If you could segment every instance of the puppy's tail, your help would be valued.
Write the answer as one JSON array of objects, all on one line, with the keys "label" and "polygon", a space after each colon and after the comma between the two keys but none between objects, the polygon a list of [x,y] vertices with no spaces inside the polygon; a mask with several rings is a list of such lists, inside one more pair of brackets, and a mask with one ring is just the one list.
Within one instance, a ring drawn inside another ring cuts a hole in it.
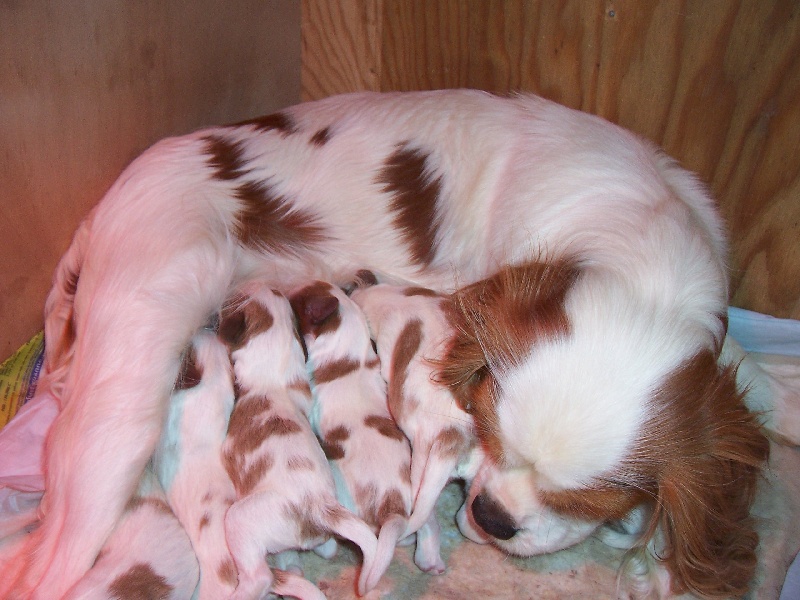
[{"label": "puppy's tail", "polygon": [[387,518],[382,525],[379,534],[375,559],[370,570],[367,574],[366,583],[366,591],[369,591],[377,585],[381,578],[388,568],[394,555],[395,548],[398,542],[402,539],[407,528],[408,519],[404,515],[398,514],[393,514]]},{"label": "puppy's tail", "polygon": [[357,585],[358,594],[363,595],[370,591],[374,585],[369,586],[368,581],[376,556],[378,541],[369,526],[361,519],[343,507],[337,505],[336,510],[332,511],[333,517],[328,525],[329,529],[338,536],[354,542],[361,550],[363,557],[363,562]]},{"label": "puppy's tail", "polygon": [[294,597],[304,600],[326,600],[325,595],[312,583],[301,576],[290,571],[286,571],[277,569],[272,569],[273,579],[271,592],[277,595]]}]

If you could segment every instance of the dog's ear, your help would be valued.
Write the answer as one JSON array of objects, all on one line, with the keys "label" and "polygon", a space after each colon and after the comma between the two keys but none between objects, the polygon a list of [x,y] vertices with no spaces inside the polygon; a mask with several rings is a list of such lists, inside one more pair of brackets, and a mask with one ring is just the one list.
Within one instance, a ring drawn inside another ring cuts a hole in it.
[{"label": "dog's ear", "polygon": [[232,348],[240,347],[245,337],[246,327],[245,314],[242,306],[224,306],[220,314],[218,334],[221,339]]},{"label": "dog's ear", "polygon": [[323,286],[315,284],[301,290],[290,298],[290,303],[298,321],[299,330],[302,335],[311,334],[317,337],[327,332],[337,329],[340,323],[339,304],[339,299],[330,292],[331,286],[327,285]]},{"label": "dog's ear", "polygon": [[218,334],[223,341],[228,344],[232,351],[244,345],[251,337],[267,330],[272,326],[274,319],[268,309],[254,300],[239,295],[227,302],[220,312]]},{"label": "dog's ear", "polygon": [[739,597],[747,591],[757,565],[756,548],[758,540],[750,514],[760,470],[769,456],[769,445],[753,414],[748,411],[736,386],[734,367],[719,368],[712,352],[705,352],[683,366],[670,376],[655,397],[656,408],[663,416],[648,428],[646,436],[647,451],[665,463],[658,479],[658,494],[655,516],[664,536],[665,549],[656,557],[665,564],[671,575],[673,592],[687,591],[702,597]]}]

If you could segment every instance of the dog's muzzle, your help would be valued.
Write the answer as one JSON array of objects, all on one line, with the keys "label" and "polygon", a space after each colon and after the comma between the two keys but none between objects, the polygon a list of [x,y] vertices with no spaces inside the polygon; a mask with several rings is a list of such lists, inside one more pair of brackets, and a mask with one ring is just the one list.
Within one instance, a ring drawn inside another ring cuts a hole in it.
[{"label": "dog's muzzle", "polygon": [[476,523],[484,532],[493,537],[500,540],[507,540],[513,537],[520,530],[516,526],[514,520],[505,510],[501,505],[485,493],[479,493],[472,502],[471,508],[473,517]]}]

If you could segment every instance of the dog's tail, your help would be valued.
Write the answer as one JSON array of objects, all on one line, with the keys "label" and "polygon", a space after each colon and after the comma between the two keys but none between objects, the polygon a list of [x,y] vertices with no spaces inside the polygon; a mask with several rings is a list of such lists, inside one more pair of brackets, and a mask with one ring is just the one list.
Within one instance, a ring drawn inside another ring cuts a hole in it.
[{"label": "dog's tail", "polygon": [[373,589],[378,583],[388,568],[394,555],[395,548],[400,540],[406,536],[404,534],[407,528],[408,519],[404,515],[398,514],[393,514],[386,519],[380,528],[375,559],[367,575],[366,582],[366,591]]},{"label": "dog's tail", "polygon": [[320,591],[318,587],[303,577],[290,571],[272,569],[273,581],[270,591],[279,596],[287,596],[299,598],[303,600],[326,600],[325,595]]},{"label": "dog's tail", "polygon": [[91,225],[91,214],[79,224],[79,226],[68,249],[59,262],[53,276],[53,285],[46,300],[44,313],[45,351],[45,367],[53,382],[61,382],[71,361],[75,336],[75,325],[74,302],[80,275],[88,245]]},{"label": "dog's tail", "polygon": [[369,526],[360,518],[337,503],[335,510],[331,511],[333,517],[327,525],[330,530],[338,536],[351,541],[360,548],[363,556],[363,562],[357,585],[358,594],[363,595],[370,591],[374,586],[369,586],[368,581],[376,556],[378,541]]}]

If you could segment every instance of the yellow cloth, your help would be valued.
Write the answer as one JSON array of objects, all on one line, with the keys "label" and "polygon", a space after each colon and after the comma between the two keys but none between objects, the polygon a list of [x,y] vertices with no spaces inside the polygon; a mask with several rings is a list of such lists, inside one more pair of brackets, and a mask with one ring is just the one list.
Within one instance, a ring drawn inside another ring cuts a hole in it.
[{"label": "yellow cloth", "polygon": [[0,429],[9,422],[25,402],[33,396],[42,362],[44,347],[44,339],[43,332],[40,332],[24,345],[13,355],[0,365]]}]

